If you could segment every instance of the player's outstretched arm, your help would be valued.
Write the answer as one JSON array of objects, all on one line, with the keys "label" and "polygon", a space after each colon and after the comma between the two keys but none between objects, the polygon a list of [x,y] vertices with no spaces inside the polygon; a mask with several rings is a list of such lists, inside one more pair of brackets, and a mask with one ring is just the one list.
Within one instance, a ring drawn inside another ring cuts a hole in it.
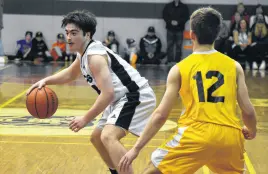
[{"label": "player's outstretched arm", "polygon": [[70,82],[74,80],[81,74],[80,69],[80,62],[78,58],[78,56],[75,61],[67,68],[51,76],[49,76],[39,81],[31,86],[26,93],[27,96],[34,88],[41,88],[46,85],[51,85],[62,84]]},{"label": "player's outstretched arm", "polygon": [[240,108],[242,112],[242,118],[245,125],[242,130],[245,138],[249,140],[255,138],[257,129],[256,126],[256,117],[255,110],[251,102],[250,101],[247,88],[245,81],[245,78],[243,70],[240,64],[236,62],[237,76],[237,100]]},{"label": "player's outstretched arm", "polygon": [[141,149],[151,140],[164,124],[165,123],[172,108],[174,103],[178,97],[178,92],[180,89],[180,75],[178,66],[175,65],[170,71],[168,76],[165,94],[164,95],[160,104],[153,113],[150,120],[146,126],[141,136],[137,141],[132,149],[125,154],[126,155],[121,158],[120,164],[119,162],[119,167],[121,171],[127,171],[128,167],[130,166],[132,162],[138,155]]}]

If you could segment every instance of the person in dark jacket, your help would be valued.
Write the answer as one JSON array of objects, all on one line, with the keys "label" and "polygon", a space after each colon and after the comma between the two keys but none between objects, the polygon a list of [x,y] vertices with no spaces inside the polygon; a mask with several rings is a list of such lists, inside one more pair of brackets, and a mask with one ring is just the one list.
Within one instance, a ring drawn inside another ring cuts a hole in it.
[{"label": "person in dark jacket", "polygon": [[162,62],[159,60],[163,58],[161,51],[162,46],[160,38],[157,37],[155,33],[155,29],[153,26],[149,26],[147,34],[143,37],[141,38],[140,43],[140,56],[142,57],[144,65],[145,64],[159,64]]},{"label": "person in dark jacket", "polygon": [[108,32],[107,37],[103,42],[103,44],[113,51],[114,52],[118,54],[119,54],[119,43],[115,37],[115,32],[111,30],[111,31]]},{"label": "person in dark jacket", "polygon": [[52,59],[50,54],[48,50],[48,48],[44,40],[43,39],[43,33],[41,32],[37,32],[35,37],[32,41],[32,48],[30,54],[31,60],[34,61],[36,60],[41,61],[51,61]]},{"label": "person in dark jacket", "polygon": [[[189,17],[189,11],[188,6],[184,4],[179,0],[175,0],[170,3],[166,4],[163,10],[163,17],[166,23],[167,35],[167,52],[168,62],[177,62],[180,60],[181,56],[181,50],[183,38],[183,34],[185,23],[188,21]],[[174,56],[174,52],[176,52],[175,57]],[[174,51],[174,47],[175,45],[175,49]]]}]

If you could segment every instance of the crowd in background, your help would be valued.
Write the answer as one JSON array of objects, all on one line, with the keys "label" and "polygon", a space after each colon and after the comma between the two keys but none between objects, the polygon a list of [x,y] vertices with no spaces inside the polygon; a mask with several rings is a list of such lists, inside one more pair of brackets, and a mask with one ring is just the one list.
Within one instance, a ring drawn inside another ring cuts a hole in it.
[{"label": "crowd in background", "polygon": [[[124,50],[120,52],[120,44],[116,38],[116,32],[111,30],[107,34],[102,43],[116,53],[120,54],[121,52],[123,58],[130,63],[136,62],[142,64],[156,64],[178,62],[182,59],[182,53],[183,33],[185,29],[185,25],[190,16],[188,6],[179,0],[175,0],[165,5],[162,16],[166,24],[167,34],[167,49],[162,51],[162,44],[161,40],[156,34],[156,30],[154,26],[148,26],[146,35],[142,37],[138,44],[133,38],[128,38],[124,44]],[[223,53],[240,62],[245,68],[252,69],[266,69],[266,63],[268,55],[268,18],[263,9],[262,5],[258,3],[254,14],[249,15],[243,3],[239,3],[236,10],[231,19],[223,19],[226,21],[222,25],[220,33],[215,43],[215,49]],[[69,52],[65,37],[63,33],[58,33],[50,50],[46,43],[42,32],[40,31],[34,34],[30,31],[26,31],[24,39],[16,41],[17,48],[16,53],[13,58],[22,60],[37,61],[62,61],[71,59],[76,56]],[[0,43],[0,49],[2,44]]]}]

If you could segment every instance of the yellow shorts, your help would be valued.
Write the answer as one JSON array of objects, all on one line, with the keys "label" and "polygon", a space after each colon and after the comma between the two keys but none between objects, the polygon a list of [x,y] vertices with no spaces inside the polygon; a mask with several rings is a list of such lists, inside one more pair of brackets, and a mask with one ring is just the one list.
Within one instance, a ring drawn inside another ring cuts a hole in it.
[{"label": "yellow shorts", "polygon": [[240,174],[244,172],[244,138],[241,130],[235,128],[223,126],[215,124],[198,122],[186,127],[179,127],[177,132],[166,142],[156,150],[153,153],[151,157],[152,163],[164,174],[193,174],[200,168],[205,165],[213,172],[223,174]]}]

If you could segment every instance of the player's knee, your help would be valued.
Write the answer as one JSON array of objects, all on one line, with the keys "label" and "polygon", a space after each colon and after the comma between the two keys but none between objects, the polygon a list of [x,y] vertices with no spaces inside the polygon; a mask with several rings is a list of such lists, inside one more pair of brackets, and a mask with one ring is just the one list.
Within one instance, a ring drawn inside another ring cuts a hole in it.
[{"label": "player's knee", "polygon": [[109,132],[106,131],[102,132],[101,137],[101,139],[102,143],[106,144],[112,142],[117,141],[117,139],[115,135],[114,136],[113,132]]},{"label": "player's knee", "polygon": [[90,140],[93,145],[95,145],[99,143],[101,143],[101,133],[94,131],[93,132],[91,135]]}]

